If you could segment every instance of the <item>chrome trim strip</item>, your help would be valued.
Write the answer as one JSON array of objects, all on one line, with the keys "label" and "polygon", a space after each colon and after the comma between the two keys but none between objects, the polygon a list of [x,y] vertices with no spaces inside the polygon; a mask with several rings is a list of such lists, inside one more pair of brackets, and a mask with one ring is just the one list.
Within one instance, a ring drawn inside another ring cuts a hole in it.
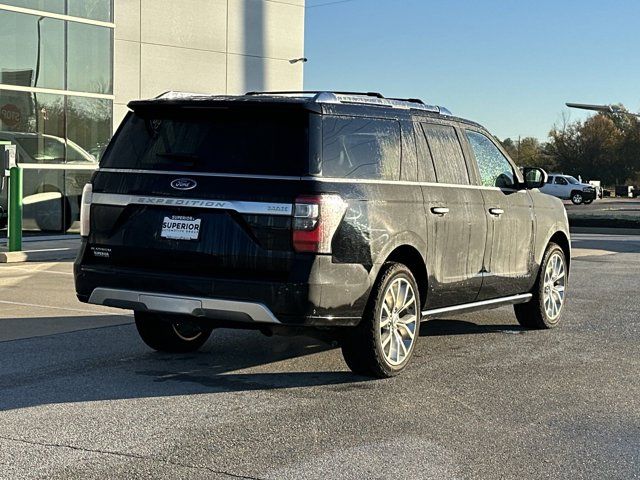
[{"label": "chrome trim strip", "polygon": [[423,318],[438,315],[450,313],[460,312],[488,307],[496,307],[504,305],[508,305],[528,302],[532,297],[532,293],[528,293],[487,300],[458,305],[450,307],[446,307],[422,311]]},{"label": "chrome trim strip", "polygon": [[281,323],[266,306],[260,303],[234,301],[201,297],[178,296],[166,294],[119,289],[101,288],[95,288],[89,297],[89,303],[93,304],[111,306],[118,308],[129,309],[136,306],[143,307],[149,311],[165,313],[189,315],[208,318],[217,318],[216,314],[208,311],[246,314],[252,322],[262,323],[279,324]]},{"label": "chrome trim strip", "polygon": [[190,207],[206,209],[212,209],[233,210],[239,213],[248,214],[275,215],[280,216],[291,216],[293,209],[293,204],[240,201],[231,201],[211,199],[184,198],[148,196],[106,193],[93,193],[92,200],[93,204],[122,206],[135,205],[153,205],[183,207]]},{"label": "chrome trim strip", "polygon": [[365,179],[353,179],[315,176],[288,176],[237,174],[203,173],[188,171],[175,171],[132,169],[100,168],[97,172],[116,173],[143,174],[157,174],[164,175],[206,177],[239,178],[271,180],[300,181],[311,181],[329,183],[375,184],[388,185],[401,185],[426,186],[452,188],[466,188],[475,189],[517,191],[513,189],[476,185],[467,185],[430,182],[404,181]]}]

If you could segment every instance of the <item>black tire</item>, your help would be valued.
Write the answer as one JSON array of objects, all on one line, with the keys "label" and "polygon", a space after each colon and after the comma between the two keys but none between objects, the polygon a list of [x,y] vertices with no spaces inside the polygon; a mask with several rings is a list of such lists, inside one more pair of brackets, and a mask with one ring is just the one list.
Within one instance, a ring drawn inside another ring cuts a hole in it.
[{"label": "black tire", "polygon": [[584,199],[583,204],[587,205],[591,204],[594,200],[592,199],[588,199],[590,200],[585,200]]},{"label": "black tire", "polygon": [[137,311],[134,315],[137,329],[143,341],[151,348],[158,351],[173,353],[183,353],[196,351],[206,342],[212,332],[211,328],[207,327],[183,317],[163,314]]},{"label": "black tire", "polygon": [[584,199],[582,192],[577,191],[573,191],[571,194],[571,198],[570,198],[573,204],[578,205],[582,203],[583,203]]},{"label": "black tire", "polygon": [[[421,309],[419,290],[414,277],[410,270],[403,264],[388,262],[383,266],[372,292],[361,322],[355,327],[350,328],[343,338],[342,349],[343,356],[350,369],[357,374],[379,378],[388,378],[396,375],[405,369],[410,360],[419,336]],[[415,321],[405,326],[403,321],[395,313],[397,307],[393,306],[393,313],[394,321],[390,320],[387,328],[381,326],[383,308],[389,313],[388,303],[384,300],[391,298],[388,289],[398,284],[397,291],[400,297],[400,290],[404,285],[407,296],[403,302],[410,307],[400,309],[398,313],[405,312],[404,320],[412,317],[415,311]],[[387,343],[389,347],[388,355],[392,356],[394,341],[396,346],[396,361],[403,352],[404,358],[397,365],[387,359],[383,342],[383,330],[388,330]],[[410,293],[414,293],[415,303],[410,302]],[[411,342],[407,350],[405,341]],[[409,337],[413,326],[413,338]],[[411,291],[405,286],[410,285]]]},{"label": "black tire", "polygon": [[[565,254],[561,247],[554,243],[550,243],[545,251],[536,282],[531,292],[533,295],[532,299],[527,303],[514,305],[514,309],[517,320],[524,327],[530,329],[549,329],[557,326],[562,316],[566,302],[566,289],[568,286],[568,272]],[[545,284],[545,273],[550,261],[557,254],[562,259],[564,272],[564,292],[560,308],[556,316],[550,316],[547,311],[544,300]]]}]

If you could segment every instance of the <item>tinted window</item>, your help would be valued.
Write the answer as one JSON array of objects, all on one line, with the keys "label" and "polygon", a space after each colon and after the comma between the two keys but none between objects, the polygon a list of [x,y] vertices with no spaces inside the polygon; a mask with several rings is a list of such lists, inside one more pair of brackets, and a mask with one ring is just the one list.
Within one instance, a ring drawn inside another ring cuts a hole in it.
[{"label": "tinted window", "polygon": [[553,176],[549,176],[547,180],[546,184],[550,184],[553,183],[554,178]]},{"label": "tinted window", "polygon": [[452,126],[429,124],[423,124],[423,129],[426,136],[435,167],[437,179],[439,183],[459,184],[466,185],[470,184],[468,171],[461,146],[455,130]]},{"label": "tinted window", "polygon": [[400,167],[400,132],[399,123],[395,121],[365,118],[339,117],[325,117],[323,124],[323,151],[322,174],[327,177],[398,180]]},{"label": "tinted window", "polygon": [[417,147],[419,181],[424,182],[436,182],[436,177],[433,162],[425,136],[419,123],[415,123],[414,128]]},{"label": "tinted window", "polygon": [[568,184],[567,180],[565,178],[558,176],[559,177],[555,177],[555,184],[566,185]]},{"label": "tinted window", "polygon": [[486,136],[477,132],[467,130],[466,134],[477,162],[480,174],[482,186],[501,187],[501,188],[514,186],[514,174],[512,166],[492,141]]},{"label": "tinted window", "polygon": [[130,115],[101,160],[101,167],[118,168],[198,171],[204,172],[275,175],[299,175],[306,174],[308,163],[306,116],[280,115],[274,112],[261,112],[201,111],[197,113],[191,109],[167,111],[148,111]]}]

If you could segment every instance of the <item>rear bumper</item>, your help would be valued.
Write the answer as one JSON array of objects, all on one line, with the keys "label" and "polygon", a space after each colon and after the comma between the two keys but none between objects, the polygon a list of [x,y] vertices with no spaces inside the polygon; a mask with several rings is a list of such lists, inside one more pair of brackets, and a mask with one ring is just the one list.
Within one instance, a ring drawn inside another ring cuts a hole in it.
[{"label": "rear bumper", "polygon": [[220,320],[277,324],[282,324],[266,306],[259,303],[234,301],[197,297],[180,296],[140,291],[104,288],[95,288],[89,297],[88,303],[138,311],[147,311],[187,315]]},{"label": "rear bumper", "polygon": [[350,264],[333,264],[329,256],[318,256],[306,277],[308,281],[273,281],[207,277],[205,272],[199,275],[175,274],[105,265],[85,264],[81,261],[74,265],[76,291],[79,301],[126,309],[190,315],[204,319],[272,325],[323,327],[356,325],[361,319],[370,291],[370,273],[362,265]]}]

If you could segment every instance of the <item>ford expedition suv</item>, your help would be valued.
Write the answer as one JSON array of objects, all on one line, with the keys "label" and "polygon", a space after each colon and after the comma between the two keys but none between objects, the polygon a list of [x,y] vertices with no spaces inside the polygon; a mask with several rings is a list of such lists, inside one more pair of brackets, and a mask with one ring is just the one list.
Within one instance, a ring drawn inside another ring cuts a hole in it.
[{"label": "ford expedition suv", "polygon": [[516,319],[526,328],[542,329],[557,326],[564,308],[570,258],[569,230],[562,202],[537,190],[546,182],[546,172],[535,168],[518,169],[498,143],[482,126],[453,116],[447,110],[415,100],[388,99],[373,93],[297,92],[255,93],[238,96],[205,96],[169,93],[155,99],[129,102],[129,112],[106,151],[90,183],[84,189],[81,212],[83,244],[75,265],[76,292],[80,301],[132,310],[140,336],[153,350],[184,353],[200,348],[216,327],[254,328],[266,333],[315,333],[339,341],[347,364],[355,373],[379,377],[394,376],[406,367],[414,351],[423,319],[514,304]]}]

